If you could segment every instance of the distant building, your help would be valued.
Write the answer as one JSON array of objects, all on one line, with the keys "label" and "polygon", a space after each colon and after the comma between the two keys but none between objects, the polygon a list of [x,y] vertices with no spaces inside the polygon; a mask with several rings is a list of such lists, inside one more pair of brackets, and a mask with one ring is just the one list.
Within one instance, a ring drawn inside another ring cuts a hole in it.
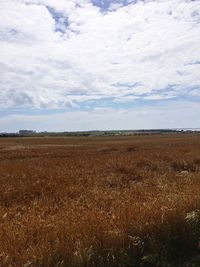
[{"label": "distant building", "polygon": [[19,135],[22,136],[30,136],[35,134],[36,132],[37,131],[29,130],[19,130]]},{"label": "distant building", "polygon": [[17,133],[12,133],[2,132],[4,133],[0,133],[0,137],[17,137],[20,135]]}]

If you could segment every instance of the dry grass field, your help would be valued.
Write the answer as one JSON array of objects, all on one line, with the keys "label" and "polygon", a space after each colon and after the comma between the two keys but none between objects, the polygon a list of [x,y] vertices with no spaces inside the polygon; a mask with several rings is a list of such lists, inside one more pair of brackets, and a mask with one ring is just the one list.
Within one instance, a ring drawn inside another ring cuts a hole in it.
[{"label": "dry grass field", "polygon": [[184,262],[198,255],[200,232],[200,135],[194,134],[166,134],[160,135],[122,137],[52,138],[0,138],[0,266],[33,267],[137,267],[149,267],[180,266]]}]

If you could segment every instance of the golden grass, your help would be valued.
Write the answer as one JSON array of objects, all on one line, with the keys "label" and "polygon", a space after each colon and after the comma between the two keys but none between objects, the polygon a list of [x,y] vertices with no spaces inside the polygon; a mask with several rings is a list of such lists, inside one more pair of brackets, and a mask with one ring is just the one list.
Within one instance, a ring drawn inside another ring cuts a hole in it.
[{"label": "golden grass", "polygon": [[68,267],[145,266],[176,266],[183,261],[198,253],[198,247],[200,228],[200,136],[196,134],[172,134],[161,135],[126,137],[86,138],[0,138],[0,266]]}]

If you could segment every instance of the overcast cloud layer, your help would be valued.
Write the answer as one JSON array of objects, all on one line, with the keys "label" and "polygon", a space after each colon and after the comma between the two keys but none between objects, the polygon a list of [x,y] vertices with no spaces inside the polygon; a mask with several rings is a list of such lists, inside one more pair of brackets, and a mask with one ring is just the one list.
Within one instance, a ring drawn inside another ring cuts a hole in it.
[{"label": "overcast cloud layer", "polygon": [[[80,126],[74,124],[70,119],[66,119],[67,125],[62,130],[77,129],[107,128],[106,110],[110,110],[108,118],[112,121],[114,114],[120,115],[109,128],[165,128],[165,121],[162,115],[161,106],[171,114],[171,107],[175,115],[170,117],[169,127],[192,127],[200,127],[198,116],[194,116],[200,109],[200,0],[148,0],[144,1],[130,0],[38,0],[0,0],[0,110],[1,114],[0,123],[0,131],[9,129],[16,130],[21,127],[38,128],[37,123],[43,119],[52,123],[47,129],[58,130],[57,121],[69,116],[73,121],[77,114],[83,120]],[[99,117],[95,121],[94,116],[91,123],[88,127],[84,126],[91,117],[91,113]],[[11,127],[12,122],[11,118],[17,117],[17,122]],[[27,116],[27,120],[33,124],[24,124],[24,116]],[[141,113],[145,118],[141,122]],[[132,123],[127,122],[133,117]],[[185,120],[181,123],[183,116]]]}]

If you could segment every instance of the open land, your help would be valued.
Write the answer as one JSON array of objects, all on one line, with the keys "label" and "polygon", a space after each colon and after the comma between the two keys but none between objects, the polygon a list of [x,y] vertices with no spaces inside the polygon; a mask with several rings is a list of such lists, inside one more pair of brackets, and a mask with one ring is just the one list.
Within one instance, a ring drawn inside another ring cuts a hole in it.
[{"label": "open land", "polygon": [[111,267],[181,266],[185,262],[198,256],[199,252],[200,224],[200,134],[170,134],[159,134],[144,136],[86,137],[0,138],[0,266],[35,267]]}]

